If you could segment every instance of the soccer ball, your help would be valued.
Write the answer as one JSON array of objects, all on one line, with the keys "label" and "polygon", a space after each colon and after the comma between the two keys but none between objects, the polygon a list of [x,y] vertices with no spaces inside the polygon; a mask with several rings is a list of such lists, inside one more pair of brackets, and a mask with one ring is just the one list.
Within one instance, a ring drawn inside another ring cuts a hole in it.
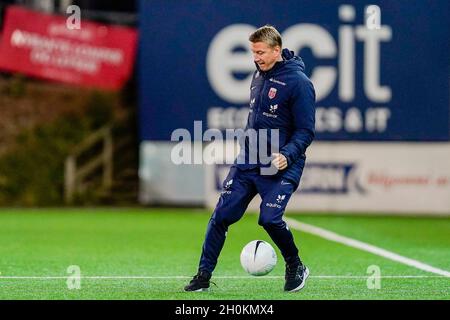
[{"label": "soccer ball", "polygon": [[242,266],[245,271],[252,275],[257,276],[262,276],[267,274],[273,270],[277,262],[277,256],[275,251],[273,247],[268,243],[264,241],[260,240],[253,240],[246,245],[243,249],[240,256],[240,261]]}]

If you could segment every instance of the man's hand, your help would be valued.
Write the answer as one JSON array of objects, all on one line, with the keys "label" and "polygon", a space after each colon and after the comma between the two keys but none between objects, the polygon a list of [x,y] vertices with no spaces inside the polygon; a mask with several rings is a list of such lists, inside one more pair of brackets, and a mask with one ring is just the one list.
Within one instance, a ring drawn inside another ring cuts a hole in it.
[{"label": "man's hand", "polygon": [[273,159],[271,163],[279,170],[284,170],[286,167],[287,169],[287,160],[285,156],[279,153],[273,153],[272,155]]}]

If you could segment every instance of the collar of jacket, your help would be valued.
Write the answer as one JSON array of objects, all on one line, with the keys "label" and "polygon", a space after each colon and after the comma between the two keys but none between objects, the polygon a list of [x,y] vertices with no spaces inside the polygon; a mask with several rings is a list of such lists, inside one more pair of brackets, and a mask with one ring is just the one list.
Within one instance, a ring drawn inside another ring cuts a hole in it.
[{"label": "collar of jacket", "polygon": [[262,76],[265,78],[269,77],[275,73],[285,64],[286,60],[285,61],[284,57],[282,61],[277,61],[271,69],[267,71],[263,71],[259,68],[258,64],[255,63],[255,65],[257,69],[261,76]]},{"label": "collar of jacket", "polygon": [[264,78],[272,76],[274,74],[281,68],[285,65],[288,60],[293,58],[294,57],[294,53],[288,49],[286,48],[282,50],[282,54],[281,55],[282,59],[281,61],[277,61],[271,69],[267,71],[262,71],[259,67],[257,63],[255,63],[255,65],[261,76],[262,75]]}]

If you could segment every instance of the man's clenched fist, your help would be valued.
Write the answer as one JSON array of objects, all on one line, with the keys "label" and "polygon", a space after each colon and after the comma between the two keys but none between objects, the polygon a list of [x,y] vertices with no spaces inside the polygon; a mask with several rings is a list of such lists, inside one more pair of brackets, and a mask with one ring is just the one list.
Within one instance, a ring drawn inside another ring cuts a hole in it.
[{"label": "man's clenched fist", "polygon": [[273,153],[272,156],[273,157],[272,164],[279,170],[284,170],[286,167],[287,169],[287,160],[285,156],[279,153]]}]

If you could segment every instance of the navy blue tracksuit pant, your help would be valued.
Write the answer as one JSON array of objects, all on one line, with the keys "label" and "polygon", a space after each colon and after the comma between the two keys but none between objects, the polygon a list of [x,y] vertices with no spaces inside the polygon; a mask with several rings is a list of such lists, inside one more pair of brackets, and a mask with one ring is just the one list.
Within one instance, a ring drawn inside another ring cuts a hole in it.
[{"label": "navy blue tracksuit pant", "polygon": [[271,238],[280,250],[286,262],[290,263],[298,261],[298,250],[295,245],[293,237],[285,222],[282,219],[286,206],[292,194],[297,187],[292,181],[284,179],[279,176],[268,176],[260,175],[259,168],[248,170],[242,170],[233,166],[223,184],[223,188],[218,202],[209,222],[200,260],[199,270],[212,273],[217,263],[218,257],[224,245],[227,230],[230,225],[236,222],[242,217],[250,202],[256,194],[260,195],[262,199],[258,223],[267,231]]}]

